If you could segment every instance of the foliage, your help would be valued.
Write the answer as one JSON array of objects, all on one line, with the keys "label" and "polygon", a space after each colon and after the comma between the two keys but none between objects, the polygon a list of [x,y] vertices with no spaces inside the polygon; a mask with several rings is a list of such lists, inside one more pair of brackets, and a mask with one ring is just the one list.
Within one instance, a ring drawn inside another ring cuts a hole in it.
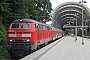
[{"label": "foliage", "polygon": [[12,21],[17,19],[28,18],[40,21],[45,20],[46,20],[50,19],[50,15],[48,14],[50,14],[52,10],[51,6],[52,8],[51,2],[50,4],[50,0],[0,0],[0,19],[3,24],[7,26],[11,23],[9,22],[13,22]]},{"label": "foliage", "polygon": [[90,39],[90,36],[86,37],[89,39]]},{"label": "foliage", "polygon": [[50,14],[52,10],[51,6],[52,8],[51,2],[50,4],[50,0],[35,0],[35,6],[36,16],[36,20],[40,21],[45,20],[46,20],[50,19],[50,15],[48,14]]},{"label": "foliage", "polygon": [[[10,11],[5,14],[6,16],[7,17],[3,20],[7,21],[5,22],[11,24],[9,23],[13,21],[13,20],[25,18],[31,18],[32,14],[30,13],[33,12],[34,9],[32,7],[33,7],[33,3],[30,3],[34,0],[8,0],[5,2],[9,3],[10,10],[8,10]],[[32,8],[32,10],[30,9]]]},{"label": "foliage", "polygon": [[0,22],[0,58],[1,58],[7,55],[7,49],[6,51],[7,42],[7,38],[6,29],[4,25]]},{"label": "foliage", "polygon": [[6,0],[0,0],[0,20],[4,25],[5,23],[6,13],[9,12],[10,8],[9,7],[9,3],[6,2]]},{"label": "foliage", "polygon": [[[5,0],[0,0],[0,58],[1,58],[7,55],[6,45],[7,45],[7,42],[6,43],[7,39],[6,39],[7,34],[6,34],[6,29],[5,26],[3,25],[4,23],[5,14],[6,12],[9,12],[9,6],[8,6],[8,3],[5,2]],[[1,23],[1,22],[3,22]],[[3,24],[2,23],[3,23]]]},{"label": "foliage", "polygon": [[8,27],[11,21],[12,23],[13,20],[27,18],[37,20],[41,22],[44,20],[46,21],[50,19],[50,15],[48,14],[50,14],[52,10],[51,6],[52,8],[52,3],[51,5],[50,0],[0,0],[0,57],[6,56],[5,55],[7,51],[6,49],[7,41],[7,32],[6,32]]}]

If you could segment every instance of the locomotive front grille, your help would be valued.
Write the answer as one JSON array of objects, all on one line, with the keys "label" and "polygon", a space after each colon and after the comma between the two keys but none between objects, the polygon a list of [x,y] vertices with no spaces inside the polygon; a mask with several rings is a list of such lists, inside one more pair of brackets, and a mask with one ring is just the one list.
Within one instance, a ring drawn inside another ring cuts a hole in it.
[{"label": "locomotive front grille", "polygon": [[30,40],[28,39],[12,39],[9,41],[13,43],[14,42],[19,43],[26,42],[30,42]]},{"label": "locomotive front grille", "polygon": [[27,40],[14,40],[14,42],[25,42]]}]

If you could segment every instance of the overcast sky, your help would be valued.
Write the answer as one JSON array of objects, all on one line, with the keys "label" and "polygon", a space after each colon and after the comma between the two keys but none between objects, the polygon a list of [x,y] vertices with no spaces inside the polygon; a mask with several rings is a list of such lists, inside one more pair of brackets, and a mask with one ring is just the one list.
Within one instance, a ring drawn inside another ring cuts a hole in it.
[{"label": "overcast sky", "polygon": [[[54,9],[59,5],[66,2],[73,1],[77,2],[82,1],[82,0],[50,0],[52,4],[52,8]],[[83,0],[84,1],[88,2],[83,4],[86,5],[90,10],[90,0]]]}]

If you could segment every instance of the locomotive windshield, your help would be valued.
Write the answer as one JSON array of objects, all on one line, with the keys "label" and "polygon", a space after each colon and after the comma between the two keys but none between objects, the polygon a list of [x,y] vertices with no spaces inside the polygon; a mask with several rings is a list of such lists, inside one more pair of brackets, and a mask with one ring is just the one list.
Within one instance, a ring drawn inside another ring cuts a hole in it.
[{"label": "locomotive windshield", "polygon": [[12,23],[11,28],[21,28],[25,29],[26,28],[30,28],[30,24],[28,23],[20,23],[22,24],[18,23]]},{"label": "locomotive windshield", "polygon": [[29,23],[22,23],[21,28],[30,28],[30,27]]},{"label": "locomotive windshield", "polygon": [[19,23],[13,23],[11,27],[12,28],[19,28]]}]

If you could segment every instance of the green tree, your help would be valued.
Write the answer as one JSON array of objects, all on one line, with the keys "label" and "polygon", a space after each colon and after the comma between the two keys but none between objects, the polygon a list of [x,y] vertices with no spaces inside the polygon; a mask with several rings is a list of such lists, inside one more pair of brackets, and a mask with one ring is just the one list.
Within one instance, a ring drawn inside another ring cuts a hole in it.
[{"label": "green tree", "polygon": [[0,0],[0,20],[3,24],[7,24],[4,22],[7,20],[3,20],[6,18],[6,13],[9,12],[10,8],[9,7],[9,3],[6,3],[6,0]]},{"label": "green tree", "polygon": [[[6,24],[4,19],[6,16],[5,15],[6,13],[9,12],[9,10],[10,8],[9,8],[9,4],[8,3],[6,3],[6,0],[0,0],[0,58],[1,58],[7,55],[7,49],[6,49],[6,46],[7,46],[7,34],[6,34],[6,27],[3,24]],[[1,23],[1,22],[3,22]],[[2,23],[4,23],[2,24]]]},{"label": "green tree", "polygon": [[45,20],[50,19],[50,15],[49,14],[51,13],[52,9],[52,5],[50,1],[51,0],[34,0],[35,2],[34,6],[35,4],[36,15],[36,20],[37,20],[41,21],[45,19]]},{"label": "green tree", "polygon": [[5,56],[7,53],[7,48],[6,50],[7,42],[7,31],[6,33],[7,29],[8,25],[9,27],[10,22],[14,21],[13,20],[25,18],[29,18],[34,19],[40,21],[44,20],[45,19],[46,20],[50,18],[49,15],[51,13],[52,7],[51,9],[52,6],[50,2],[50,0],[0,0],[0,58]]},{"label": "green tree", "polygon": [[28,18],[34,19],[34,1],[32,0],[7,0],[7,3],[9,3],[10,10],[9,11],[6,15],[7,17],[5,19],[9,20],[6,22],[10,24],[10,22],[17,19]]},{"label": "green tree", "polygon": [[7,42],[7,35],[5,26],[0,22],[0,58],[5,57],[7,54],[7,48],[6,50]]}]

